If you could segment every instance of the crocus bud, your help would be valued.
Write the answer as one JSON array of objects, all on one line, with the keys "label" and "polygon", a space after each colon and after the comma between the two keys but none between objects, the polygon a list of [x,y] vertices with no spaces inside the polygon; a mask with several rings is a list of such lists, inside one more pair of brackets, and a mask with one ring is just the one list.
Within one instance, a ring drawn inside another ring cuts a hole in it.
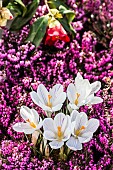
[{"label": "crocus bud", "polygon": [[32,142],[34,146],[36,145],[39,134],[38,130],[37,132],[36,130],[34,133],[33,131],[32,138]]},{"label": "crocus bud", "polygon": [[45,156],[48,157],[49,157],[49,145],[47,144],[45,148]]}]

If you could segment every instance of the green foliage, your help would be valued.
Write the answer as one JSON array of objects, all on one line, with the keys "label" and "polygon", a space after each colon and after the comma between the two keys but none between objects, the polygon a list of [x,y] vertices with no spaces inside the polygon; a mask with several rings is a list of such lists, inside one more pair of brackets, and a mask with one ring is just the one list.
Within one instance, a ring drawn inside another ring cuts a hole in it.
[{"label": "green foliage", "polygon": [[10,2],[9,2],[7,6],[8,9],[9,7],[9,9],[14,11],[18,17],[19,14],[20,15],[24,16],[27,10],[26,6],[24,4],[21,0],[15,0]]},{"label": "green foliage", "polygon": [[[31,20],[36,11],[37,8],[40,1],[41,0],[33,0],[33,2],[27,5],[26,10],[22,11],[24,12],[20,14],[20,12],[18,15],[13,21],[10,28],[11,31],[17,31],[21,29],[24,25],[26,25],[29,20]],[[19,2],[20,1],[19,6],[20,4],[23,8],[23,2],[21,5],[21,0],[17,0],[15,0]]]},{"label": "green foliage", "polygon": [[30,32],[26,40],[26,42],[30,41],[31,42],[37,47],[39,46],[46,32],[46,29],[48,25],[48,15],[44,15],[46,16],[43,16],[37,19],[37,21],[35,21],[31,27]]},{"label": "green foliage", "polygon": [[68,32],[73,35],[71,36],[74,37],[75,36],[75,32],[72,26],[71,27],[71,23],[75,17],[75,12],[69,9],[67,5],[62,1],[64,0],[49,0],[48,3],[50,7],[50,8],[54,8],[59,10],[59,11],[63,16],[63,18],[59,19],[61,18],[58,19],[67,32]]},{"label": "green foliage", "polygon": [[68,23],[71,23],[75,17],[75,12],[64,7],[65,6],[60,5],[59,8],[59,12],[62,14],[66,15],[67,19],[68,19]]},{"label": "green foliage", "polygon": [[57,8],[58,9],[61,4],[63,6],[67,8],[69,7],[62,1],[64,0],[49,0],[48,3],[51,9],[52,8]]}]

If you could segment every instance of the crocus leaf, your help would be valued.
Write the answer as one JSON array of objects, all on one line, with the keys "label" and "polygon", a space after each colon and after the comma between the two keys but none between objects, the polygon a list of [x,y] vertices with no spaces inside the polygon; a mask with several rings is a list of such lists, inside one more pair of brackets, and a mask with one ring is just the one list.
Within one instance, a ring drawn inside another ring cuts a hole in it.
[{"label": "crocus leaf", "polygon": [[11,31],[16,31],[20,30],[23,26],[27,24],[28,21],[32,19],[32,17],[35,13],[37,8],[40,1],[41,0],[33,0],[33,2],[32,2],[29,4],[28,4],[26,8],[27,8],[27,10],[24,16],[17,16],[13,21],[10,28]]},{"label": "crocus leaf", "polygon": [[67,18],[69,23],[71,23],[75,17],[75,12],[71,10],[70,10],[65,7],[61,5],[59,7],[59,11],[61,14],[65,14]]},{"label": "crocus leaf", "polygon": [[48,16],[46,15],[44,16],[43,16],[39,18],[35,21],[31,27],[30,32],[26,40],[26,42],[30,41],[31,42],[37,47],[39,46],[46,32],[46,29],[48,25]]}]

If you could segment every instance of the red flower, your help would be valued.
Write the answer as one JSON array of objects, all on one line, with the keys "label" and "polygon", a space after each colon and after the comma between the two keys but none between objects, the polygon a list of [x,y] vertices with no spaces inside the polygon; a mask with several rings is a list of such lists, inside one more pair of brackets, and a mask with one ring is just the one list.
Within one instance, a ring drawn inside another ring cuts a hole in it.
[{"label": "red flower", "polygon": [[70,40],[70,39],[67,34],[63,27],[62,26],[58,21],[56,26],[55,24],[54,26],[47,29],[46,37],[45,41],[45,45],[49,45],[50,46],[54,45],[54,43],[58,40],[64,41],[65,42],[69,42]]}]

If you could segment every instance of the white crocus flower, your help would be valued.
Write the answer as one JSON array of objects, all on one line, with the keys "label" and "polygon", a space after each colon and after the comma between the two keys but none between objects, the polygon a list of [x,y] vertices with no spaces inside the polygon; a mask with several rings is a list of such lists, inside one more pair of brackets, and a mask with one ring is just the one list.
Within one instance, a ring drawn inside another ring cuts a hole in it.
[{"label": "white crocus flower", "polygon": [[53,88],[49,90],[49,93],[43,84],[40,84],[37,89],[37,93],[34,91],[33,91],[30,93],[31,97],[35,104],[36,104],[44,110],[48,112],[60,111],[59,110],[61,109],[62,105],[64,102],[66,98],[66,94],[67,93],[63,92],[63,86],[61,84],[57,84],[52,87]]},{"label": "white crocus flower", "polygon": [[48,144],[52,147],[50,148],[56,149],[61,148],[63,146],[64,142],[68,140],[70,137],[71,133],[70,124],[71,124],[70,117],[69,115],[66,115],[62,113],[58,113],[55,117],[54,120],[51,118],[45,118],[44,123],[43,121],[44,134],[43,134],[45,139],[50,140],[48,141],[53,141]]},{"label": "white crocus flower", "polygon": [[42,120],[39,116],[39,115],[35,109],[29,109],[29,108],[25,106],[21,106],[20,113],[21,116],[25,121],[27,123],[19,122],[14,125],[13,124],[13,129],[18,132],[24,132],[26,134],[32,134],[34,132],[39,130],[42,126],[43,121]]},{"label": "white crocus flower", "polygon": [[89,105],[94,104],[101,103],[103,100],[99,97],[94,96],[94,92],[95,93],[100,89],[101,85],[102,84],[98,81],[94,82],[95,83],[90,84],[89,80],[85,79],[83,79],[83,77],[79,74],[81,73],[78,73],[76,78],[75,79],[75,83],[70,83],[67,89],[67,95],[70,102],[70,104],[69,104],[72,109],[79,109],[79,107],[86,104]]},{"label": "white crocus flower", "polygon": [[71,115],[71,131],[72,135],[68,141],[67,140],[66,144],[70,149],[75,151],[77,150],[81,150],[82,148],[82,143],[85,143],[91,140],[92,137],[94,132],[96,131],[99,126],[99,120],[98,120],[94,118],[90,118],[92,119],[88,120],[86,113],[83,112],[79,113],[78,111],[74,110]]},{"label": "white crocus flower", "polygon": [[7,20],[12,20],[13,19],[13,15],[11,14],[10,10],[5,7],[0,7],[0,25],[1,27],[6,26],[7,22]]}]

